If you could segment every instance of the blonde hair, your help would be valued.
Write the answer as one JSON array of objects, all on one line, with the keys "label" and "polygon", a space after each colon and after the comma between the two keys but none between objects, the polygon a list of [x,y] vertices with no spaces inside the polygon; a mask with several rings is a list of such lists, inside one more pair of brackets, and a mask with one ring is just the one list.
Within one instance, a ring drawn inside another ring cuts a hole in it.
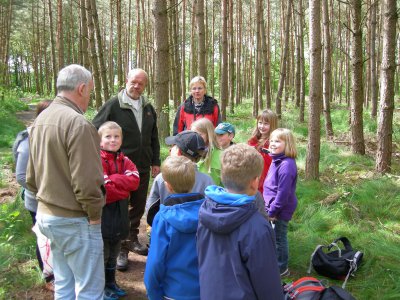
[{"label": "blonde hair", "polygon": [[225,188],[237,192],[244,192],[248,187],[250,183],[255,177],[259,177],[264,167],[264,162],[262,157],[256,149],[246,144],[240,143],[242,144],[236,144],[231,146],[224,151],[221,156],[221,180]]},{"label": "blonde hair", "polygon": [[[252,138],[254,138],[255,137],[258,141],[257,149],[258,149],[264,145],[266,141],[270,138],[271,132],[275,130],[278,126],[278,117],[276,113],[271,110],[267,109],[266,109],[259,114],[256,119],[256,126],[252,134]],[[268,122],[270,126],[269,134],[268,136],[263,138],[261,133],[258,128],[258,123],[259,121],[266,122]]]},{"label": "blonde hair", "polygon": [[285,142],[285,156],[293,158],[297,158],[297,151],[296,146],[295,139],[292,132],[288,129],[284,128],[279,128],[275,130],[270,134],[270,140],[273,136],[274,137],[279,140],[281,140]]},{"label": "blonde hair", "polygon": [[205,90],[205,94],[207,91],[207,83],[204,77],[200,76],[195,76],[195,78],[194,76],[190,82],[189,87],[190,91],[192,87],[195,83],[199,83],[202,84]]},{"label": "blonde hair", "polygon": [[119,130],[122,139],[122,128],[115,122],[111,121],[107,121],[100,126],[98,130],[98,135],[99,133],[100,138],[102,138],[102,136],[105,130],[112,130],[114,129]]},{"label": "blonde hair", "polygon": [[211,155],[213,150],[216,149],[220,149],[217,141],[214,127],[211,121],[206,118],[202,118],[197,120],[191,124],[191,130],[207,136],[208,141],[207,142],[205,141],[208,148],[208,150],[205,156],[204,162],[207,169],[209,169],[211,164]]},{"label": "blonde hair", "polygon": [[183,156],[170,156],[162,163],[161,170],[162,176],[165,182],[169,183],[175,193],[187,193],[191,191],[194,185],[195,181],[195,166],[193,162],[187,158]]}]

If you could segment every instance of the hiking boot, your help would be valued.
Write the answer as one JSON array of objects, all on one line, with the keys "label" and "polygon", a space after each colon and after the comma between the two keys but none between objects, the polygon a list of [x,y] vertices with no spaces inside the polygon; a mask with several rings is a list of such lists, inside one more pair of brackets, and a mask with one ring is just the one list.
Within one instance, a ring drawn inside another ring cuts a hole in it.
[{"label": "hiking boot", "polygon": [[110,289],[106,287],[104,291],[104,295],[103,300],[114,300],[119,299],[119,296]]},{"label": "hiking boot", "polygon": [[120,271],[126,271],[128,268],[128,252],[121,250],[117,258],[117,260],[116,269]]},{"label": "hiking boot", "polygon": [[127,292],[119,287],[116,283],[109,283],[111,284],[106,284],[106,288],[108,289],[120,297],[128,295],[127,294]]},{"label": "hiking boot", "polygon": [[148,248],[140,243],[137,239],[135,239],[126,242],[126,246],[129,250],[130,251],[140,255],[147,256],[148,254]]}]

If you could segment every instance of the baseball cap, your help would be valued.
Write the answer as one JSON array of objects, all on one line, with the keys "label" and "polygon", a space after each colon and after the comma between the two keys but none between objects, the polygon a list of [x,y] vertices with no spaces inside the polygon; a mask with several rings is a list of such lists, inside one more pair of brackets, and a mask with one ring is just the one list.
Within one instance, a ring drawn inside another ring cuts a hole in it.
[{"label": "baseball cap", "polygon": [[226,123],[220,123],[215,129],[215,133],[218,134],[222,134],[231,133],[235,134],[235,129],[233,125],[225,122]]},{"label": "baseball cap", "polygon": [[164,139],[167,145],[176,145],[181,151],[190,156],[195,158],[200,155],[198,151],[206,149],[205,143],[203,139],[197,132],[187,130],[179,133],[175,136],[170,136]]}]

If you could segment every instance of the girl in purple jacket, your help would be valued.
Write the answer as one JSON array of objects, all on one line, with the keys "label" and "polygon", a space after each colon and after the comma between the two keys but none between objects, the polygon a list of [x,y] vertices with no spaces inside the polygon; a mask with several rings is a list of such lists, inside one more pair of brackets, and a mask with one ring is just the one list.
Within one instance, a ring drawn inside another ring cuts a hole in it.
[{"label": "girl in purple jacket", "polygon": [[287,230],[289,221],[290,221],[297,206],[297,199],[295,194],[297,177],[297,168],[295,160],[297,153],[294,137],[292,133],[289,129],[282,128],[278,128],[271,133],[270,138],[269,151],[272,158],[272,163],[264,183],[263,195],[269,219],[275,225],[276,245],[277,255],[281,276],[285,276],[289,275],[288,262],[288,249]]}]

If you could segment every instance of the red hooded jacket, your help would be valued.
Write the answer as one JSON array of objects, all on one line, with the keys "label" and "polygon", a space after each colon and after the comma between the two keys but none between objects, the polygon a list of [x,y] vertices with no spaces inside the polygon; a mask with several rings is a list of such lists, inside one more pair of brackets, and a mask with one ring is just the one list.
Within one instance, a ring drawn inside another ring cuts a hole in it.
[{"label": "red hooded jacket", "polygon": [[269,149],[269,140],[266,141],[263,146],[258,148],[258,146],[259,140],[255,137],[253,137],[247,141],[248,145],[255,147],[259,152],[262,156],[264,161],[264,165],[263,170],[260,177],[259,186],[258,190],[259,190],[262,195],[263,193],[263,186],[265,179],[270,167],[272,160],[272,159],[269,154],[262,151],[260,150],[263,148]]},{"label": "red hooded jacket", "polygon": [[131,191],[137,190],[140,180],[138,171],[134,163],[121,152],[112,152],[104,150],[101,150],[100,154],[101,154],[106,192],[106,204],[109,204],[121,200],[129,198]]}]

